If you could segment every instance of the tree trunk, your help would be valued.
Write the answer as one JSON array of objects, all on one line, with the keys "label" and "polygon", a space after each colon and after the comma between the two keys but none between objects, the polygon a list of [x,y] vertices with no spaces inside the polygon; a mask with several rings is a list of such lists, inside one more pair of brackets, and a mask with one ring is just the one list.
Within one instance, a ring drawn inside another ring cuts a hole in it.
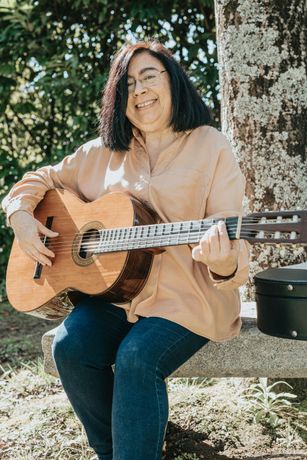
[{"label": "tree trunk", "polygon": [[[265,210],[307,208],[307,167],[304,146],[306,95],[306,85],[304,59],[304,0],[215,0],[218,56],[220,69],[222,130],[230,141],[247,181],[245,211],[250,212]],[[298,263],[306,260],[306,252],[303,247],[255,245],[252,249],[251,275],[264,268]],[[251,284],[246,294],[252,299]]]},{"label": "tree trunk", "polygon": [[[221,87],[221,114],[222,130],[230,141],[247,180],[245,212],[261,211],[265,208],[271,210],[282,209],[307,208],[307,169],[305,149],[305,126],[307,98],[304,58],[304,0],[215,0],[215,6],[220,83]],[[306,260],[306,252],[303,247],[281,247],[256,245],[252,248],[251,277],[261,269],[297,263]],[[306,391],[307,379],[293,379],[289,382],[298,395]],[[245,294],[248,300],[253,300],[252,281],[247,287]]]}]

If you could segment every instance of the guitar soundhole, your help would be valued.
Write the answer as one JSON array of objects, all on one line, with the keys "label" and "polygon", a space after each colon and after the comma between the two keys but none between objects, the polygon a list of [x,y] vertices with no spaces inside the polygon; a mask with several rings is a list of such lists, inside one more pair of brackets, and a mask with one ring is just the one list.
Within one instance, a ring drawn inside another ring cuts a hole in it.
[{"label": "guitar soundhole", "polygon": [[91,258],[95,252],[98,246],[100,239],[100,234],[98,230],[96,229],[88,229],[83,235],[80,244],[79,252],[79,256],[80,258],[85,260]]}]

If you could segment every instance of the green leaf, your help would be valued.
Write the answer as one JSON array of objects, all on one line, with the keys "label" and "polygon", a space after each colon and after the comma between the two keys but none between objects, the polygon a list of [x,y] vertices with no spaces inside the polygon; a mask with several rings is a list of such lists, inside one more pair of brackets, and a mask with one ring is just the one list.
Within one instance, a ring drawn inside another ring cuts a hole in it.
[{"label": "green leaf", "polygon": [[23,103],[19,103],[15,104],[14,109],[17,112],[23,114],[29,113],[35,111],[36,111],[36,109],[34,105],[32,103],[28,102],[21,102]]},{"label": "green leaf", "polygon": [[271,414],[269,419],[269,423],[272,427],[276,427],[279,423],[279,419],[280,420],[278,416],[276,416],[278,415],[274,413],[272,414]]},{"label": "green leaf", "polygon": [[261,410],[262,411],[258,411],[255,416],[255,420],[257,424],[258,423],[264,418],[265,414],[265,412]]},{"label": "green leaf", "polygon": [[14,86],[16,85],[16,81],[12,78],[7,77],[0,75],[0,84],[1,86],[5,86],[9,87]]},{"label": "green leaf", "polygon": [[10,75],[14,73],[15,71],[15,65],[6,63],[2,63],[4,64],[0,64],[0,75]]}]

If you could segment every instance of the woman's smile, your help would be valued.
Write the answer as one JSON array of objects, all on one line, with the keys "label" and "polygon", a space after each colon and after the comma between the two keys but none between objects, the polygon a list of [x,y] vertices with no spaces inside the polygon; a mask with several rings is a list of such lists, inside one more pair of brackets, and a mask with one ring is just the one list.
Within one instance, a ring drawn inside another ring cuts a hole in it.
[{"label": "woman's smile", "polygon": [[152,99],[136,104],[136,106],[135,106],[138,110],[142,110],[147,109],[153,106],[157,99]]}]

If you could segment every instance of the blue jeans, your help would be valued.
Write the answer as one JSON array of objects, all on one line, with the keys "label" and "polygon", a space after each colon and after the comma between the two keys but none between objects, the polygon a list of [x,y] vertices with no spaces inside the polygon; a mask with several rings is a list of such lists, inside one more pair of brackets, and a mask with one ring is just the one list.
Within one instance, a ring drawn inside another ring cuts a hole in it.
[{"label": "blue jeans", "polygon": [[[100,460],[160,460],[168,418],[168,397],[165,379],[205,344],[210,341],[167,319],[156,317],[142,317],[135,323],[129,323],[122,308],[104,302],[100,299],[89,296],[79,303],[58,329],[53,346],[53,354],[64,389],[77,415],[85,428],[90,446],[94,449]],[[115,363],[114,374],[111,366]]]}]

